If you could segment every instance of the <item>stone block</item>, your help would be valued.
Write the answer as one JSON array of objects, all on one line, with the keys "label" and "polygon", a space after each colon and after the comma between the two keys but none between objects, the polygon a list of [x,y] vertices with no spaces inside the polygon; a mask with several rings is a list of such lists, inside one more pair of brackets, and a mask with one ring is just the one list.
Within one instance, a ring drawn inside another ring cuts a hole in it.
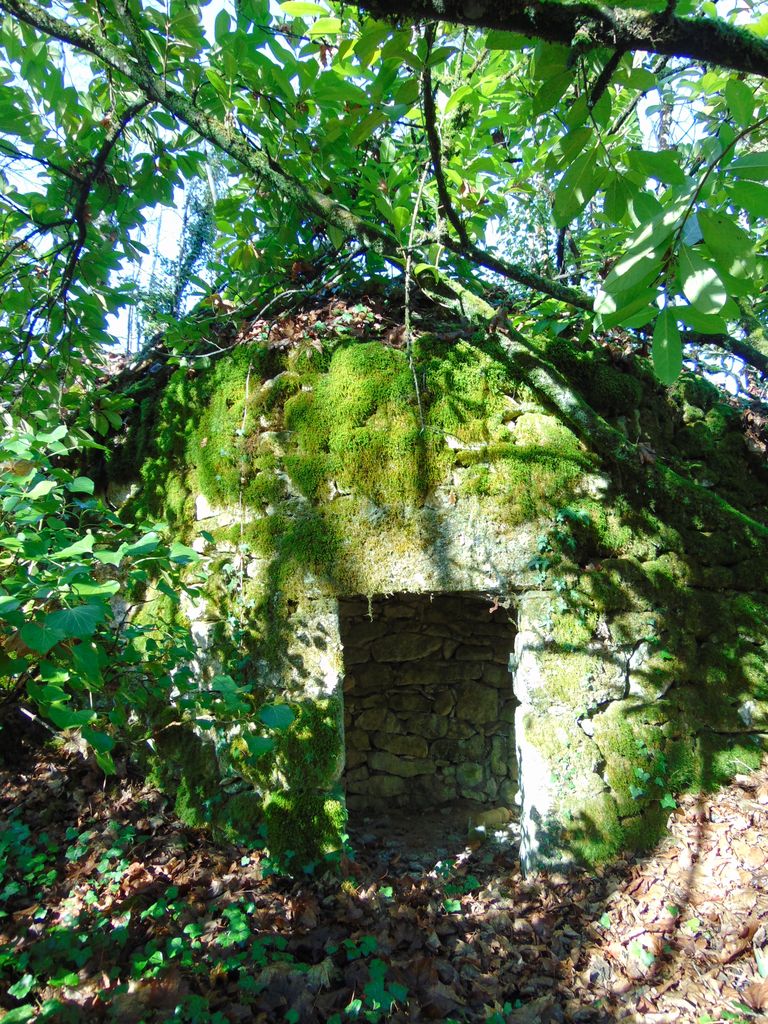
[{"label": "stone block", "polygon": [[350,647],[344,644],[344,651],[343,656],[345,669],[349,669],[352,666],[363,664],[371,660],[370,648],[366,645],[359,647]]},{"label": "stone block", "polygon": [[479,679],[482,673],[483,666],[479,663],[468,662],[464,663],[424,661],[426,662],[398,666],[396,670],[396,680],[399,685],[405,685],[430,687],[442,687],[446,685],[471,679]]},{"label": "stone block", "polygon": [[499,707],[498,693],[495,689],[473,682],[461,686],[458,693],[457,710],[457,716],[462,719],[478,723],[494,722],[498,719]]},{"label": "stone block", "polygon": [[454,719],[450,719],[447,726],[446,735],[454,740],[458,739],[471,737],[477,731],[468,723]]},{"label": "stone block", "polygon": [[477,735],[458,741],[457,746],[458,757],[460,760],[475,761],[479,762],[483,760],[485,752],[485,744],[483,736]]},{"label": "stone block", "polygon": [[369,662],[355,667],[353,674],[355,681],[354,691],[361,694],[378,693],[386,693],[393,680],[393,674],[390,666],[373,662]]},{"label": "stone block", "polygon": [[395,797],[405,792],[408,784],[405,778],[388,775],[381,775],[379,776],[373,776],[367,781],[366,793],[373,797],[384,798]]},{"label": "stone block", "polygon": [[433,761],[427,758],[421,758],[409,759],[381,751],[373,751],[369,757],[369,764],[372,770],[382,772],[403,778],[411,778],[418,775],[424,775],[435,774],[436,768]]},{"label": "stone block", "polygon": [[418,616],[417,608],[412,604],[391,601],[383,602],[382,614],[389,619],[412,619]]},{"label": "stone block", "polygon": [[366,620],[347,625],[343,632],[343,644],[345,649],[357,649],[368,646],[372,641],[388,634],[392,634],[393,627],[390,623],[382,619],[372,621]]},{"label": "stone block", "polygon": [[454,800],[459,796],[455,784],[438,775],[419,778],[410,784],[424,802],[437,805]]},{"label": "stone block", "polygon": [[505,780],[500,783],[498,790],[498,798],[501,803],[506,806],[512,806],[519,802],[519,789],[515,782],[511,780]]},{"label": "stone block", "polygon": [[497,735],[492,738],[490,764],[493,774],[498,777],[508,776],[510,763],[513,757],[511,744],[507,736]]},{"label": "stone block", "polygon": [[399,632],[392,635],[382,637],[371,644],[372,655],[377,662],[394,662],[418,660],[431,656],[441,648],[442,639],[426,636],[420,633],[410,632]]},{"label": "stone block", "polygon": [[512,693],[512,676],[507,667],[498,664],[490,663],[484,665],[481,678],[483,682],[502,690],[507,689]]},{"label": "stone block", "polygon": [[456,774],[456,780],[459,786],[463,789],[476,789],[483,785],[484,777],[483,769],[480,765],[472,763],[466,763],[458,766]]},{"label": "stone block", "polygon": [[357,768],[366,763],[368,755],[364,750],[358,749],[349,749],[348,747],[346,754],[346,769],[347,773],[356,768]]},{"label": "stone block", "polygon": [[427,758],[429,751],[427,742],[423,737],[412,735],[396,735],[380,732],[374,734],[372,738],[374,747],[398,755],[419,758]]},{"label": "stone block", "polygon": [[371,749],[370,737],[368,732],[362,729],[348,729],[345,734],[346,745],[348,750],[358,750],[362,751]]},{"label": "stone block", "polygon": [[395,712],[428,712],[432,707],[432,702],[425,696],[419,693],[413,693],[406,691],[395,691],[387,696],[386,701],[387,705]]},{"label": "stone block", "polygon": [[442,716],[450,715],[455,706],[455,697],[452,691],[446,689],[441,691],[436,694],[432,707],[433,713]]},{"label": "stone block", "polygon": [[447,734],[448,726],[448,720],[442,716],[431,714],[414,714],[409,716],[407,720],[404,724],[404,729],[421,736],[438,738],[443,737]]},{"label": "stone block", "polygon": [[360,713],[356,718],[354,724],[357,729],[376,731],[395,732],[400,731],[400,724],[398,720],[392,713],[380,708],[373,707]]},{"label": "stone block", "polygon": [[473,662],[477,661],[484,662],[491,660],[494,654],[493,648],[489,646],[467,645],[462,645],[457,648],[454,657],[456,661],[469,661]]}]

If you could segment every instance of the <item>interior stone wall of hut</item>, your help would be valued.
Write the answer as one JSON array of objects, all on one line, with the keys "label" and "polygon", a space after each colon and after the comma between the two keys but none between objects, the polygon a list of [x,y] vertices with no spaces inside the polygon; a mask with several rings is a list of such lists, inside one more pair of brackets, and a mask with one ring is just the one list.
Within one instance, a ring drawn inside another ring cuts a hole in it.
[{"label": "interior stone wall of hut", "polygon": [[424,811],[459,802],[477,806],[512,805],[517,793],[517,767],[514,736],[515,701],[509,667],[515,636],[514,624],[507,610],[491,599],[474,594],[400,595],[384,597],[339,600],[339,624],[344,657],[344,708],[346,755],[345,789],[349,812],[403,809]]}]

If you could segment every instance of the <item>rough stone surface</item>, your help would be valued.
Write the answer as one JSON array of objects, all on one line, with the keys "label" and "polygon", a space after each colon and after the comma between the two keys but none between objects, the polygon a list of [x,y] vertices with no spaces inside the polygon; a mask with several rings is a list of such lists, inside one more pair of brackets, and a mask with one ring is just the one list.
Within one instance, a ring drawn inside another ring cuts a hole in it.
[{"label": "rough stone surface", "polygon": [[[517,769],[513,727],[515,700],[507,664],[514,644],[514,627],[503,607],[489,615],[490,602],[475,595],[454,594],[425,596],[401,595],[386,599],[340,601],[340,619],[346,674],[344,682],[347,746],[352,755],[344,780],[350,810],[401,807],[417,811],[463,799],[486,805],[498,801],[500,791],[511,801],[516,790]],[[381,784],[386,777],[408,778],[408,786],[391,791]],[[365,751],[369,776],[358,774],[361,751]]]}]

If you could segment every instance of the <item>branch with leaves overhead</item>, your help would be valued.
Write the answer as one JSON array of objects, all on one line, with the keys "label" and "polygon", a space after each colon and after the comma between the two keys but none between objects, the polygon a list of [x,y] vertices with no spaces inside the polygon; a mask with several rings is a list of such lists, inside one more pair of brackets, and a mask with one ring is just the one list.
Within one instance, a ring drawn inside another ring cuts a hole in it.
[{"label": "branch with leaves overhead", "polygon": [[681,17],[672,10],[650,11],[617,4],[565,3],[548,0],[516,0],[503,4],[477,0],[471,3],[458,0],[359,0],[359,7],[379,18],[437,21],[517,34],[525,37],[580,48],[606,47],[623,51],[642,51],[675,57],[690,58],[705,64],[711,63],[745,73],[768,77],[768,42],[746,29],[734,26],[722,19]]}]

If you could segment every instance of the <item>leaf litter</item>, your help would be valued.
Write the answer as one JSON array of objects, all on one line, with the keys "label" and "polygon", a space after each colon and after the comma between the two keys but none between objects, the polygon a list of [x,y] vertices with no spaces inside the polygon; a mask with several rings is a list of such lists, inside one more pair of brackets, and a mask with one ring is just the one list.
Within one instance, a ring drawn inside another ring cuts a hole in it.
[{"label": "leaf litter", "polygon": [[48,748],[0,774],[0,1003],[9,1024],[29,1020],[242,1022],[481,1021],[496,1024],[556,1024],[560,1022],[738,1022],[761,1019],[768,1008],[768,763],[714,795],[683,797],[669,819],[669,836],[648,856],[628,856],[600,869],[522,877],[513,847],[475,843],[452,860],[435,862],[427,849],[394,852],[380,830],[342,861],[341,874],[317,873],[291,879],[275,874],[264,852],[219,842],[175,820],[166,798],[137,779],[103,780],[80,756]]}]

